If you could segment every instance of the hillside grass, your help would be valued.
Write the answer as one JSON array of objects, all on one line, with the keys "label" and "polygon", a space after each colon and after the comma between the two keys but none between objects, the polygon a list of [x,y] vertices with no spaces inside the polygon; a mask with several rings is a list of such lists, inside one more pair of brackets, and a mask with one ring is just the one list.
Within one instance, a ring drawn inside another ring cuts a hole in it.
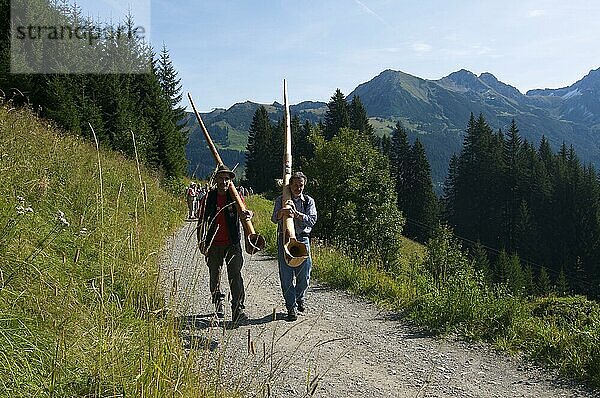
[{"label": "hillside grass", "polygon": [[[368,254],[350,256],[337,249],[322,244],[315,240],[313,244],[313,276],[323,283],[361,295],[383,307],[401,314],[406,318],[436,334],[456,334],[467,340],[483,340],[508,353],[523,353],[532,360],[560,371],[563,376],[577,379],[596,389],[600,388],[600,305],[581,296],[569,297],[524,297],[512,295],[503,286],[487,287],[479,274],[473,270],[469,260],[455,248],[445,250],[421,245],[401,236],[401,247],[396,268],[384,271]],[[259,196],[251,196],[247,201],[249,208],[256,212],[255,218],[257,231],[267,237],[269,253],[276,254],[275,240],[276,226],[270,222],[272,203]],[[443,283],[436,283],[427,268],[440,259],[449,269],[454,268],[454,274]]]},{"label": "hillside grass", "polygon": [[181,223],[186,213],[184,201],[167,193],[159,186],[159,177],[142,168],[140,175],[135,163],[118,154],[101,150],[99,155],[93,144],[65,133],[60,133],[49,123],[26,109],[10,109],[3,104],[0,108],[0,286],[0,397],[152,397],[217,396],[205,382],[206,376],[195,372],[197,358],[194,352],[185,352],[175,323],[164,309],[163,295],[157,285],[159,275],[158,260],[166,239]]}]

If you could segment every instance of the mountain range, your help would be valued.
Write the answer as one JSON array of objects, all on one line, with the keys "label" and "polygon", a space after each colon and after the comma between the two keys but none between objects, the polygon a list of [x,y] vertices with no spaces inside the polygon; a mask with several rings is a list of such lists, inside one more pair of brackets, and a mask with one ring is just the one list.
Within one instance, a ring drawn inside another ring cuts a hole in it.
[{"label": "mountain range", "polygon": [[[581,160],[596,166],[600,165],[600,68],[592,71],[571,86],[555,89],[541,89],[531,90],[524,94],[514,87],[500,81],[490,73],[482,73],[478,76],[471,72],[463,69],[437,80],[423,79],[400,71],[386,70],[369,81],[359,85],[346,97],[350,100],[357,95],[365,107],[371,122],[378,134],[390,134],[397,120],[405,127],[411,140],[418,138],[423,142],[431,164],[434,184],[440,187],[446,175],[449,158],[461,149],[464,131],[471,113],[477,116],[482,113],[490,126],[496,130],[506,131],[513,117],[523,138],[537,146],[542,136],[546,136],[555,150],[563,143],[573,145]],[[204,121],[213,138],[222,149],[239,153],[238,162],[243,165],[243,152],[247,139],[247,133],[255,111],[261,105],[248,101],[236,104],[226,110],[218,109],[202,115]],[[322,119],[327,109],[326,103],[306,101],[290,107],[291,115],[297,115],[302,121],[309,120],[314,123]],[[190,139],[188,145],[188,157],[191,171],[198,168],[197,147],[206,145],[196,131],[198,127],[193,115],[189,114]],[[273,122],[283,117],[283,106],[275,101],[272,105],[265,105]],[[209,170],[214,164],[211,159]]]}]

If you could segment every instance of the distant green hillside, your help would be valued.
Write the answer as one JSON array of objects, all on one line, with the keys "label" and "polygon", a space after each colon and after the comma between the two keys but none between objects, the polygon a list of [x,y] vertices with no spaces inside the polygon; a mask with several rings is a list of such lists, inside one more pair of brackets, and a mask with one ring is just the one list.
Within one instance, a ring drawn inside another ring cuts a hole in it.
[{"label": "distant green hillside", "polygon": [[[276,102],[269,105],[255,103],[247,101],[247,102],[235,104],[227,110],[217,109],[209,113],[201,114],[202,119],[215,143],[224,162],[230,167],[240,164],[239,171],[243,169],[245,161],[245,153],[250,125],[255,112],[262,105],[267,109],[272,122],[276,123],[283,118],[283,106]],[[199,126],[193,113],[187,113],[185,120],[189,130],[189,140],[186,150],[187,159],[189,160],[188,173],[199,177],[207,176],[214,168],[214,161],[209,151]],[[317,102],[303,102],[299,104],[291,106],[290,110],[293,116],[298,116],[302,122],[307,120],[315,124],[324,116],[326,109],[326,104]]]}]

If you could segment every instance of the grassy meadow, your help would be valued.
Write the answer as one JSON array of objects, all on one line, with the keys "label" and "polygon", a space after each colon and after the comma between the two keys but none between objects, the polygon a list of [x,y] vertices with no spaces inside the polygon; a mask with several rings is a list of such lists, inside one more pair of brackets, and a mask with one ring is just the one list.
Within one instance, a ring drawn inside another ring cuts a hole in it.
[{"label": "grassy meadow", "polygon": [[50,123],[40,119],[31,111],[0,106],[0,287],[0,397],[141,397],[216,396],[206,385],[204,375],[196,373],[194,352],[184,353],[179,332],[164,309],[163,294],[157,290],[158,260],[166,238],[180,225],[186,213],[183,200],[165,192],[159,185],[159,177],[114,152],[96,150],[94,144],[54,129]]},{"label": "grassy meadow", "polygon": [[[600,307],[597,302],[578,296],[525,297],[512,294],[504,286],[488,286],[448,231],[443,231],[424,246],[400,236],[401,248],[394,268],[385,270],[371,260],[369,253],[363,253],[359,256],[349,256],[340,250],[323,245],[317,241],[313,243],[313,276],[326,284],[356,293],[390,310],[397,311],[417,325],[437,334],[454,334],[468,340],[483,340],[510,354],[522,353],[540,364],[559,370],[563,376],[580,380],[593,388],[600,389]],[[270,254],[277,251],[270,242],[275,242],[276,226],[269,221],[273,204],[258,195],[247,199],[248,207],[255,211],[256,229],[268,238]]]}]

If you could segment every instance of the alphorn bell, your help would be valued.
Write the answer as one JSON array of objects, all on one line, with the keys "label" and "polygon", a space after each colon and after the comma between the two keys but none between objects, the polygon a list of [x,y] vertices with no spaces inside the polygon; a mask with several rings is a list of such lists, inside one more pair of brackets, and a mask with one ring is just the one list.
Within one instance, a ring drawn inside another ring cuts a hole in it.
[{"label": "alphorn bell", "polygon": [[[265,243],[265,238],[255,232],[252,222],[244,216],[244,214],[246,207],[240,197],[236,187],[232,181],[229,185],[229,191],[232,197],[234,198],[240,219],[244,230],[245,240],[245,249],[248,254],[254,254],[259,251],[264,249]],[[189,92],[188,94],[189,100],[199,124],[209,147],[215,160],[217,167],[224,165],[224,164],[197,110]]]},{"label": "alphorn bell", "polygon": [[[289,109],[287,91],[287,84],[285,78],[283,82],[284,88],[284,111],[285,127],[283,169],[282,209],[289,209],[292,207],[286,203],[292,199],[291,191],[289,187],[292,170],[291,130],[290,116]],[[282,232],[283,230],[283,245],[285,261],[290,267],[297,267],[303,263],[308,257],[308,252],[305,244],[296,239],[293,217],[289,216],[283,219]]]}]

